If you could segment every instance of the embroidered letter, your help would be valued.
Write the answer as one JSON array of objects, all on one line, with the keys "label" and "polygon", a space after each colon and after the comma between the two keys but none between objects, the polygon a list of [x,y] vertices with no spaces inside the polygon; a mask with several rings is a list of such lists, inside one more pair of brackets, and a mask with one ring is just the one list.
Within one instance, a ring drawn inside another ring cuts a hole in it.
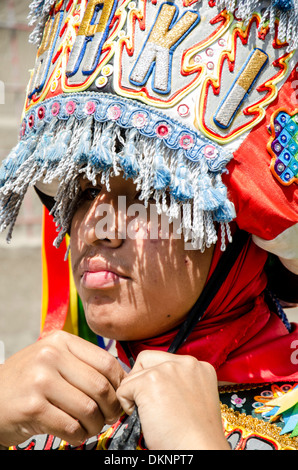
[{"label": "embroidered letter", "polygon": [[261,50],[256,48],[251,53],[246,63],[238,75],[231,87],[226,97],[225,97],[220,105],[214,118],[214,123],[223,128],[228,128],[231,124],[237,111],[264,67],[268,61],[268,57],[266,53]]},{"label": "embroidered letter", "polygon": [[[114,13],[117,4],[117,0],[90,0],[88,4],[74,44],[68,63],[66,73],[68,77],[70,77],[76,74],[82,62],[82,73],[85,75],[91,75],[97,66],[103,45],[107,37],[109,24]],[[98,16],[100,16],[98,22],[96,23]]]},{"label": "embroidered letter", "polygon": [[153,26],[148,36],[130,76],[131,83],[140,86],[145,84],[154,68],[154,80],[153,90],[159,93],[169,93],[171,88],[171,68],[172,56],[174,51],[178,45],[200,20],[198,13],[192,11],[188,11],[181,16],[179,20],[175,22],[178,15],[178,9],[175,5],[167,3],[163,3],[160,9]]},{"label": "embroidered letter", "polygon": [[45,28],[41,44],[37,54],[36,65],[35,63],[34,73],[32,78],[28,95],[30,99],[34,94],[39,92],[43,89],[48,73],[50,67],[54,49],[60,29],[62,20],[63,19],[64,11],[60,11],[56,16],[49,19],[45,27]]}]

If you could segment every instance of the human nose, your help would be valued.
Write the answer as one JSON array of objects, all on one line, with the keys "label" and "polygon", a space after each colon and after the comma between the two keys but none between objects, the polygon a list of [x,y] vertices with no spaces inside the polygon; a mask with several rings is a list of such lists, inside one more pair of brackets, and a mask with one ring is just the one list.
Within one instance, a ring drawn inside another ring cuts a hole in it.
[{"label": "human nose", "polygon": [[111,248],[119,248],[124,242],[123,230],[124,224],[124,214],[120,211],[115,202],[112,198],[104,197],[99,201],[95,201],[93,205],[89,209],[85,215],[80,227],[80,233],[79,235],[83,242],[89,245],[102,245]]}]

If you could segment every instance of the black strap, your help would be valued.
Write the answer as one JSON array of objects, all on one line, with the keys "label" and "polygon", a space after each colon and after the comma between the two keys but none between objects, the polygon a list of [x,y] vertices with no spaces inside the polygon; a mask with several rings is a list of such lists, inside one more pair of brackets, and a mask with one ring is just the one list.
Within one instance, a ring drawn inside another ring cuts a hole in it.
[{"label": "black strap", "polygon": [[[186,319],[181,326],[177,334],[167,352],[176,353],[177,351],[189,336],[193,329],[205,313],[211,302],[219,290],[242,250],[250,235],[242,230],[238,230],[233,237],[233,241],[228,246],[226,250],[222,255],[214,271],[200,296],[190,311]],[[132,367],[134,363],[134,361],[128,345],[125,341],[120,343]]]},{"label": "black strap", "polygon": [[233,242],[229,244],[226,250],[222,255],[214,271],[200,296],[192,308],[183,324],[181,326],[177,334],[167,352],[175,353],[188,338],[193,329],[205,313],[209,305],[219,290],[231,269],[236,261],[249,237],[248,233],[240,230],[238,230],[233,237]]}]

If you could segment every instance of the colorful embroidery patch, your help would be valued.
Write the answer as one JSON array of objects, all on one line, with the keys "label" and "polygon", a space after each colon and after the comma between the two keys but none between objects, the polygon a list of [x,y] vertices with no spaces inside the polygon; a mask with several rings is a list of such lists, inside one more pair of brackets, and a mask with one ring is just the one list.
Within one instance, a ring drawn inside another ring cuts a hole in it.
[{"label": "colorful embroidery patch", "polygon": [[182,121],[194,131],[202,133],[208,138],[221,144],[227,144],[251,129],[264,119],[266,107],[274,100],[283,81],[289,74],[288,62],[294,54],[287,51],[287,43],[281,44],[276,37],[270,36],[268,24],[260,28],[261,12],[256,11],[250,21],[244,22],[234,14],[224,9],[220,11],[214,2],[206,0],[188,2],[179,0],[175,2],[158,0],[153,1],[109,0],[61,0],[53,7],[42,38],[31,80],[25,110],[28,114],[31,108],[46,100],[60,95],[86,91],[98,93],[114,94],[120,98],[128,98],[162,111],[166,116]]},{"label": "colorful embroidery patch", "polygon": [[271,171],[281,184],[288,185],[298,181],[298,112],[290,114],[285,110],[279,110],[273,114],[270,128],[271,136],[267,147],[270,154],[273,157],[271,163]]},{"label": "colorful embroidery patch", "polygon": [[298,420],[297,397],[297,383],[274,383],[270,384],[227,386],[220,393],[223,420],[225,432],[232,449],[243,450],[262,450],[297,449],[297,434],[293,431]]}]

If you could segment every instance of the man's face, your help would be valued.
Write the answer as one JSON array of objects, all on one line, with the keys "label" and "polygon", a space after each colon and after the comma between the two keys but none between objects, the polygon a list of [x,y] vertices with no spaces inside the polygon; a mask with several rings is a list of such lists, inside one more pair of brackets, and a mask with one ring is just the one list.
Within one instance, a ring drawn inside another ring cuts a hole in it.
[{"label": "man's face", "polygon": [[[82,179],[81,184],[83,194],[81,203],[73,219],[71,227],[71,254],[72,266],[75,283],[83,304],[87,321],[91,329],[96,333],[105,337],[120,340],[138,340],[153,337],[163,333],[179,325],[186,317],[188,312],[200,295],[207,277],[213,252],[212,247],[203,253],[195,250],[185,250],[185,246],[183,236],[177,236],[171,226],[169,231],[162,231],[161,218],[150,217],[150,203],[148,208],[141,206],[135,186],[130,180],[126,180],[119,176],[110,179],[110,192],[99,185],[95,187],[88,181]],[[149,215],[144,219],[129,210],[134,208],[141,213]]]}]

